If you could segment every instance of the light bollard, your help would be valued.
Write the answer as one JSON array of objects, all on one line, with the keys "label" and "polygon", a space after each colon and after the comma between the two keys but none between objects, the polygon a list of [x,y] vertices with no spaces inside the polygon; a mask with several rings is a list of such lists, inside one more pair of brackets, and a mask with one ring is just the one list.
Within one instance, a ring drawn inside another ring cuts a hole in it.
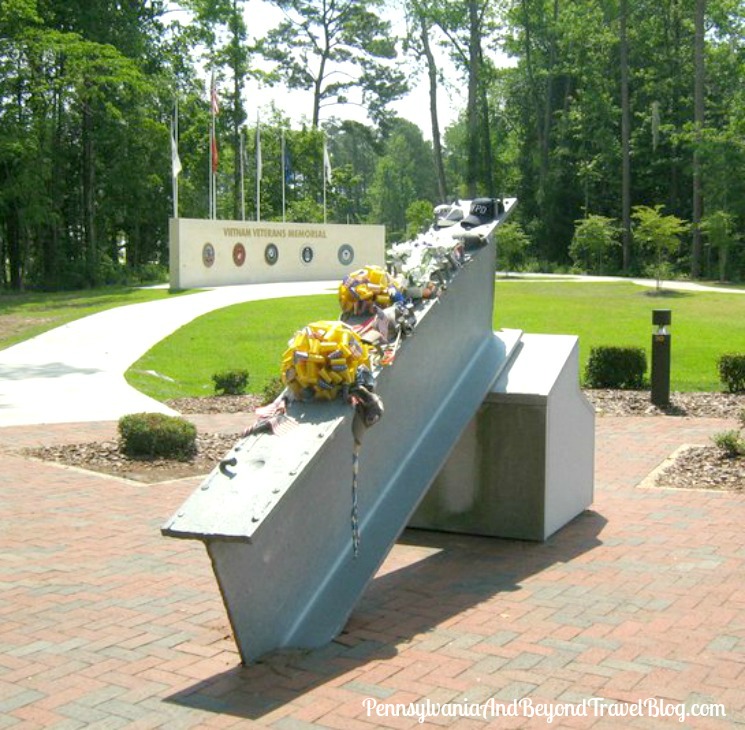
[{"label": "light bollard", "polygon": [[671,355],[671,335],[667,328],[671,323],[671,310],[667,309],[653,310],[652,321],[657,328],[652,337],[651,378],[651,401],[654,405],[663,407],[670,405],[670,377]]}]

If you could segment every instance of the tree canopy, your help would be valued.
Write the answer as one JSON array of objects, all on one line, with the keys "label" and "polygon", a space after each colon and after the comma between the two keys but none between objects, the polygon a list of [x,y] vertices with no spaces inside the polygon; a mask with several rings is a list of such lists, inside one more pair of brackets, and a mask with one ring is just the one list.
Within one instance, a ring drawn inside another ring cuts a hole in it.
[{"label": "tree canopy", "polygon": [[[0,16],[0,289],[83,287],[147,276],[168,264],[167,221],[174,212],[173,164],[178,154],[179,215],[208,217],[213,192],[219,217],[385,223],[390,241],[408,235],[427,207],[454,197],[516,195],[520,253],[509,260],[549,270],[569,266],[635,275],[665,265],[671,273],[743,280],[745,276],[745,21],[745,7],[730,0],[508,0],[498,2],[409,0],[266,0],[279,13],[273,27],[256,35],[246,0],[151,0],[139,3],[92,0],[2,0]],[[290,117],[274,105],[257,110],[246,89],[254,82],[297,96],[300,114]],[[420,80],[428,86],[429,104],[418,125],[396,117],[392,105]],[[452,68],[466,94],[456,122],[441,129],[442,104],[452,103],[443,68]],[[682,222],[670,247],[651,245],[645,232],[652,223],[673,219]],[[349,108],[364,109],[364,120],[346,118]],[[212,73],[215,79],[214,105],[209,91]],[[325,177],[327,159],[334,172]]]}]

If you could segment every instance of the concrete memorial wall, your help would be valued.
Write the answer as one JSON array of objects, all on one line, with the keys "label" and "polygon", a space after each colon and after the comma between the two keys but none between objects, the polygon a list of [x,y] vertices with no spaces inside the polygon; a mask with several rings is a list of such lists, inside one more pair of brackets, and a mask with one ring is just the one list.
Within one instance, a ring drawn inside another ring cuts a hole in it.
[{"label": "concrete memorial wall", "polygon": [[367,265],[385,265],[385,226],[213,220],[179,218],[170,220],[169,230],[170,248],[170,288],[177,289],[241,284],[342,279],[352,268]]}]

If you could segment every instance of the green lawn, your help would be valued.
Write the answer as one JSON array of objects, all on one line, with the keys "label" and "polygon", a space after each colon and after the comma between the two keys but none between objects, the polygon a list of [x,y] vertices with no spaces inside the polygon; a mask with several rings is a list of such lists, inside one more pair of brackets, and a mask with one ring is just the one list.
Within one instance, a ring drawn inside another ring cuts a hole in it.
[{"label": "green lawn", "polygon": [[516,328],[527,332],[577,334],[580,338],[581,368],[583,372],[591,347],[603,345],[642,346],[650,357],[653,309],[670,309],[672,313],[671,389],[681,391],[721,390],[717,372],[717,358],[725,352],[745,352],[745,295],[664,290],[660,297],[650,290],[625,282],[597,283],[500,281],[496,285],[495,327]]},{"label": "green lawn", "polygon": [[126,379],[134,387],[159,400],[190,396],[213,395],[214,389],[212,375],[221,371],[233,369],[246,369],[249,373],[249,392],[261,392],[267,382],[278,375],[281,356],[294,332],[310,322],[325,319],[337,319],[339,314],[337,295],[326,294],[237,304],[203,315],[181,328],[150,350],[127,371]]},{"label": "green lawn", "polygon": [[119,306],[154,300],[173,296],[168,289],[158,288],[108,287],[102,289],[68,292],[42,293],[41,292],[0,294],[0,350],[74,320],[101,311]]},{"label": "green lawn", "polygon": [[[576,283],[570,282],[501,280],[496,284],[495,327],[515,328],[534,333],[565,333],[579,335],[582,371],[592,346],[623,345],[643,347],[649,353],[652,332],[651,315],[653,309],[672,309],[672,389],[684,391],[721,389],[716,370],[717,357],[726,352],[745,352],[745,295],[710,293],[666,292],[662,297],[630,283]],[[245,368],[250,374],[249,391],[260,392],[268,380],[278,375],[281,355],[295,330],[315,320],[338,318],[338,306],[335,294],[240,304],[201,316],[156,346],[131,368],[127,375],[128,382],[157,399],[213,394],[212,374],[226,369]]]},{"label": "green lawn", "polygon": [[[536,333],[566,333],[579,335],[582,371],[592,346],[615,344],[643,347],[649,353],[652,333],[651,310],[659,308],[672,309],[672,389],[684,391],[721,389],[716,369],[717,357],[726,352],[745,352],[745,295],[665,291],[662,296],[627,282],[582,283],[547,280],[500,280],[496,283],[495,328],[514,328]],[[303,325],[318,319],[334,319],[339,315],[336,295],[330,295],[239,304],[202,316],[161,342],[132,367],[126,377],[133,386],[156,398],[165,399],[189,395],[204,395],[213,393],[212,374],[226,369],[245,368],[250,372],[250,392],[260,392],[268,380],[278,374],[280,357],[293,333]],[[111,288],[81,292],[0,295],[0,349],[72,320],[111,307],[172,296],[167,289]]]}]

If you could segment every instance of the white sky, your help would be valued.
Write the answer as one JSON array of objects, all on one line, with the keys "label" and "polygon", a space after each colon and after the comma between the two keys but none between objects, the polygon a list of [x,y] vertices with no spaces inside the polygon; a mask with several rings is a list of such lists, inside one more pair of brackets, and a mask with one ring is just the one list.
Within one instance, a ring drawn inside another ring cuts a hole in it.
[{"label": "white sky", "polygon": [[[251,80],[247,86],[246,102],[249,120],[255,118],[255,109],[267,106],[273,101],[297,125],[304,115],[309,121],[312,114],[312,96],[310,92],[289,91],[281,86],[263,88]],[[418,125],[426,138],[431,139],[431,126],[429,110],[429,93],[426,79],[423,73],[409,94],[390,106],[400,116]],[[277,7],[264,0],[248,0],[246,11],[247,26],[251,36],[261,36],[281,21],[283,14]],[[321,110],[321,121],[328,118],[353,119],[366,124],[370,121],[362,107],[352,104],[327,106]],[[457,119],[458,111],[465,105],[465,97],[451,99],[449,104],[444,94],[439,94],[442,98],[438,100],[438,110],[440,117],[440,126],[442,130]],[[404,19],[400,16],[393,21],[397,25],[393,32],[404,33]],[[448,80],[457,84],[457,76],[449,64]]]},{"label": "white sky", "polygon": [[[291,91],[280,85],[272,87],[263,87],[251,79],[246,85],[245,98],[247,115],[250,124],[264,108],[268,108],[272,102],[288,116],[294,125],[298,125],[305,117],[309,122],[312,114],[312,97],[310,92]],[[439,55],[439,63],[446,82],[438,94],[438,113],[441,132],[454,122],[465,105],[465,84],[447,57],[447,52],[435,49]],[[426,139],[431,139],[431,129],[428,85],[423,66],[422,71],[412,82],[412,89],[405,97],[390,106],[400,116],[418,125]],[[245,18],[249,35],[252,39],[262,37],[271,28],[279,23],[283,15],[281,10],[266,0],[249,0],[246,4]],[[329,118],[352,119],[365,123],[370,122],[362,107],[350,104],[329,106],[321,110],[321,121]],[[394,10],[391,19],[396,33],[402,35],[404,31],[404,16]],[[501,65],[505,65],[509,59],[498,59]]]}]

